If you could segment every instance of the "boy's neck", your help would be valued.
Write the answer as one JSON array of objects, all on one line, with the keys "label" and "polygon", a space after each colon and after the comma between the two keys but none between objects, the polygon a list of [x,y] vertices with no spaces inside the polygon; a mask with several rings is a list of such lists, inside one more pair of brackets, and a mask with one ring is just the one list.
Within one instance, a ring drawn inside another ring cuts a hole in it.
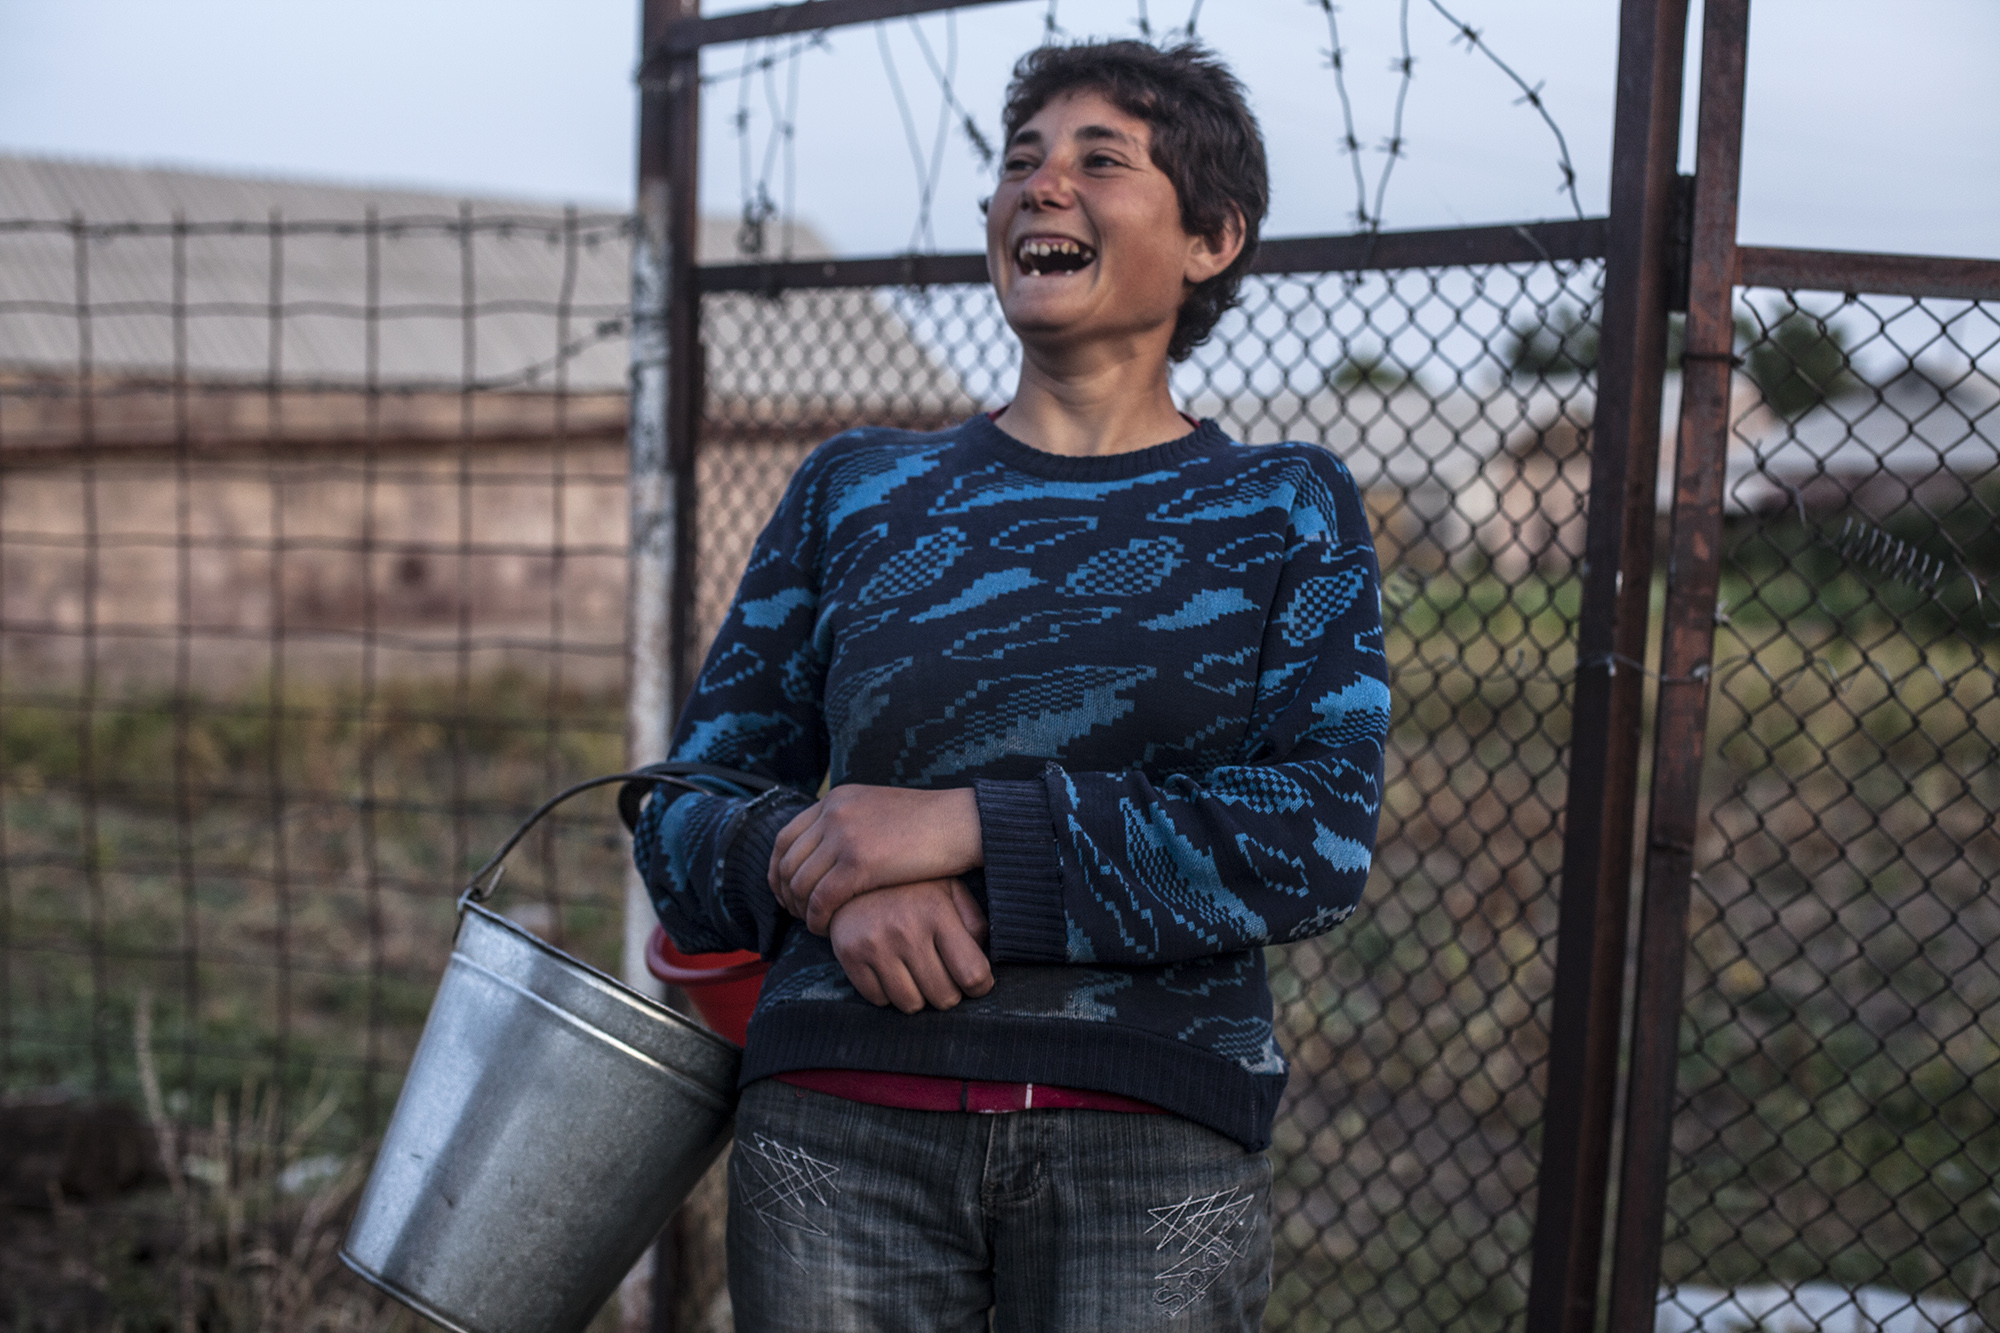
[{"label": "boy's neck", "polygon": [[1101,360],[1089,367],[1041,365],[1032,354],[1024,362],[1015,398],[995,419],[995,424],[1014,438],[1045,452],[1074,457],[1102,456],[1137,451],[1187,435],[1188,419],[1177,410],[1172,397],[1164,358],[1155,356]]}]

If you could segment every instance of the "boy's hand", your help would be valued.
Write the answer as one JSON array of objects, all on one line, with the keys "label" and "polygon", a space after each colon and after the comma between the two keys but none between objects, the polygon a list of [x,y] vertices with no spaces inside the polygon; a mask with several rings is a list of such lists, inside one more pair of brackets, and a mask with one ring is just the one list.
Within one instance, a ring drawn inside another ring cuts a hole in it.
[{"label": "boy's hand", "polygon": [[971,893],[957,879],[936,879],[876,889],[852,900],[833,915],[829,934],[835,955],[858,992],[875,1005],[892,1004],[904,1013],[915,1013],[927,1006],[948,1010],[967,996],[980,997],[993,989],[993,974],[983,949],[988,923]]},{"label": "boy's hand", "polygon": [[834,915],[857,896],[892,886],[952,878],[983,865],[983,847],[976,798],[971,788],[930,791],[846,783],[797,815],[778,833],[767,876],[779,903],[816,934],[826,935]]}]

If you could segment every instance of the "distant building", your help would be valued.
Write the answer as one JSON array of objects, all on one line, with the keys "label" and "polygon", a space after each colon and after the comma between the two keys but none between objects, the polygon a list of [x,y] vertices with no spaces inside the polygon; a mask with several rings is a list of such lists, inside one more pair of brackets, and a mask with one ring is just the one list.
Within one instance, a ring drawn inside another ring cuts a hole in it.
[{"label": "distant building", "polygon": [[[0,471],[0,664],[14,679],[71,674],[86,630],[108,676],[152,681],[167,667],[159,644],[190,626],[200,642],[204,684],[218,688],[270,671],[272,627],[284,626],[292,674],[351,673],[364,620],[389,674],[448,672],[473,625],[484,666],[535,657],[525,643],[576,644],[596,678],[616,680],[623,631],[629,219],[534,204],[0,155]],[[703,555],[699,619],[714,623],[789,464],[838,423],[864,419],[930,427],[973,410],[955,374],[920,344],[891,304],[866,290],[708,297],[710,340],[700,481]],[[735,221],[704,219],[702,259],[737,259]],[[825,245],[803,225],[790,236],[795,257],[824,256]]]},{"label": "distant building", "polygon": [[1762,513],[1791,509],[1805,518],[1852,506],[1873,517],[1882,518],[1915,501],[1939,514],[1967,497],[1972,483],[2000,472],[2000,384],[1986,374],[1949,372],[1919,363],[1878,387],[1830,397],[1791,422],[1766,416],[1755,432],[1740,432],[1731,451],[1725,505],[1731,513]]},{"label": "distant building", "polygon": [[[1325,389],[1310,395],[1280,393],[1235,401],[1197,398],[1190,410],[1213,416],[1248,440],[1300,438],[1300,422],[1348,465],[1365,496],[1383,571],[1401,568],[1422,579],[1444,568],[1482,563],[1512,582],[1531,569],[1558,576],[1582,557],[1589,481],[1588,433],[1595,407],[1592,382],[1574,374],[1457,384],[1440,392],[1417,382]],[[1677,382],[1671,380],[1662,418],[1669,439],[1678,414]],[[1663,457],[1661,503],[1670,495],[1669,453]]]}]

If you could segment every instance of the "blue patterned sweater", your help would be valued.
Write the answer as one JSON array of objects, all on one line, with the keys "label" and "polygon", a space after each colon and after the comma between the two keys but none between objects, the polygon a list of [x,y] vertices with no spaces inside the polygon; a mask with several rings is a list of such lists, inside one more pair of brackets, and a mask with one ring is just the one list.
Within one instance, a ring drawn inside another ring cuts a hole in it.
[{"label": "blue patterned sweater", "polygon": [[[1375,559],[1359,497],[1346,468],[1318,446],[1240,446],[1207,421],[1185,438],[1135,453],[1076,459],[1031,449],[980,416],[939,434],[860,428],[827,441],[804,462],[754,549],[735,600],[679,722],[672,757],[759,772],[787,785],[756,800],[725,792],[648,798],[634,851],[666,929],[683,951],[755,948],[774,960],[749,1031],[743,1081],[801,1068],[865,1069],[1072,1086],[1142,1098],[1257,1148],[1265,1147],[1287,1069],[1274,1037],[1263,948],[1323,932],[1355,910],[1371,862],[1389,707]],[[828,782],[976,789],[986,866],[974,890],[988,910],[996,985],[986,997],[912,1015],[866,1003],[849,985],[828,944],[783,913],[765,884],[776,832],[813,797]]]}]

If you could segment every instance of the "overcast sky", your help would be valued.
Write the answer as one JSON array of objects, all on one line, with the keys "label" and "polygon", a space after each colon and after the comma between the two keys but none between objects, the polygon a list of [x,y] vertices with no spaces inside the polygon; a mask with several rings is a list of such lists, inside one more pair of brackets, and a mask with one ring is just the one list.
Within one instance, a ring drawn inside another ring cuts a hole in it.
[{"label": "overcast sky", "polygon": [[[0,150],[626,207],[631,195],[636,0],[354,0],[317,6],[275,0],[0,0]],[[2000,256],[2000,1],[1755,0],[1741,230],[1748,242]],[[894,86],[902,84],[923,157],[933,154],[940,88],[907,22],[887,28],[892,82],[874,28],[844,29],[798,59],[795,209],[842,253],[881,253],[911,245],[920,184]],[[1387,186],[1386,225],[1404,227],[1565,216],[1554,138],[1496,67],[1460,43],[1430,0],[1411,0],[1408,32],[1415,63],[1403,126],[1409,149]],[[1199,27],[1244,76],[1271,143],[1275,190],[1271,235],[1351,230],[1355,199],[1351,163],[1334,148],[1343,132],[1324,13],[1305,0],[1207,0]],[[1444,0],[1541,93],[1567,140],[1587,212],[1605,208],[1616,38],[1616,0]],[[1398,0],[1348,0],[1338,13],[1364,174],[1373,194],[1397,98]],[[990,134],[1010,60],[1041,38],[1047,0],[1015,0],[958,16],[955,91]],[[703,183],[705,211],[733,213],[741,207],[738,46],[709,52]],[[953,131],[940,150],[932,236],[944,249],[976,248],[983,179],[965,136]],[[1059,0],[1058,21],[1070,33],[1134,33],[1139,0]],[[787,102],[789,65],[750,85],[752,180],[762,176],[772,97]],[[1151,0],[1155,26],[1185,22],[1189,0]],[[943,62],[952,24],[936,15],[920,26]],[[776,203],[786,201],[782,151],[768,179]]]}]

